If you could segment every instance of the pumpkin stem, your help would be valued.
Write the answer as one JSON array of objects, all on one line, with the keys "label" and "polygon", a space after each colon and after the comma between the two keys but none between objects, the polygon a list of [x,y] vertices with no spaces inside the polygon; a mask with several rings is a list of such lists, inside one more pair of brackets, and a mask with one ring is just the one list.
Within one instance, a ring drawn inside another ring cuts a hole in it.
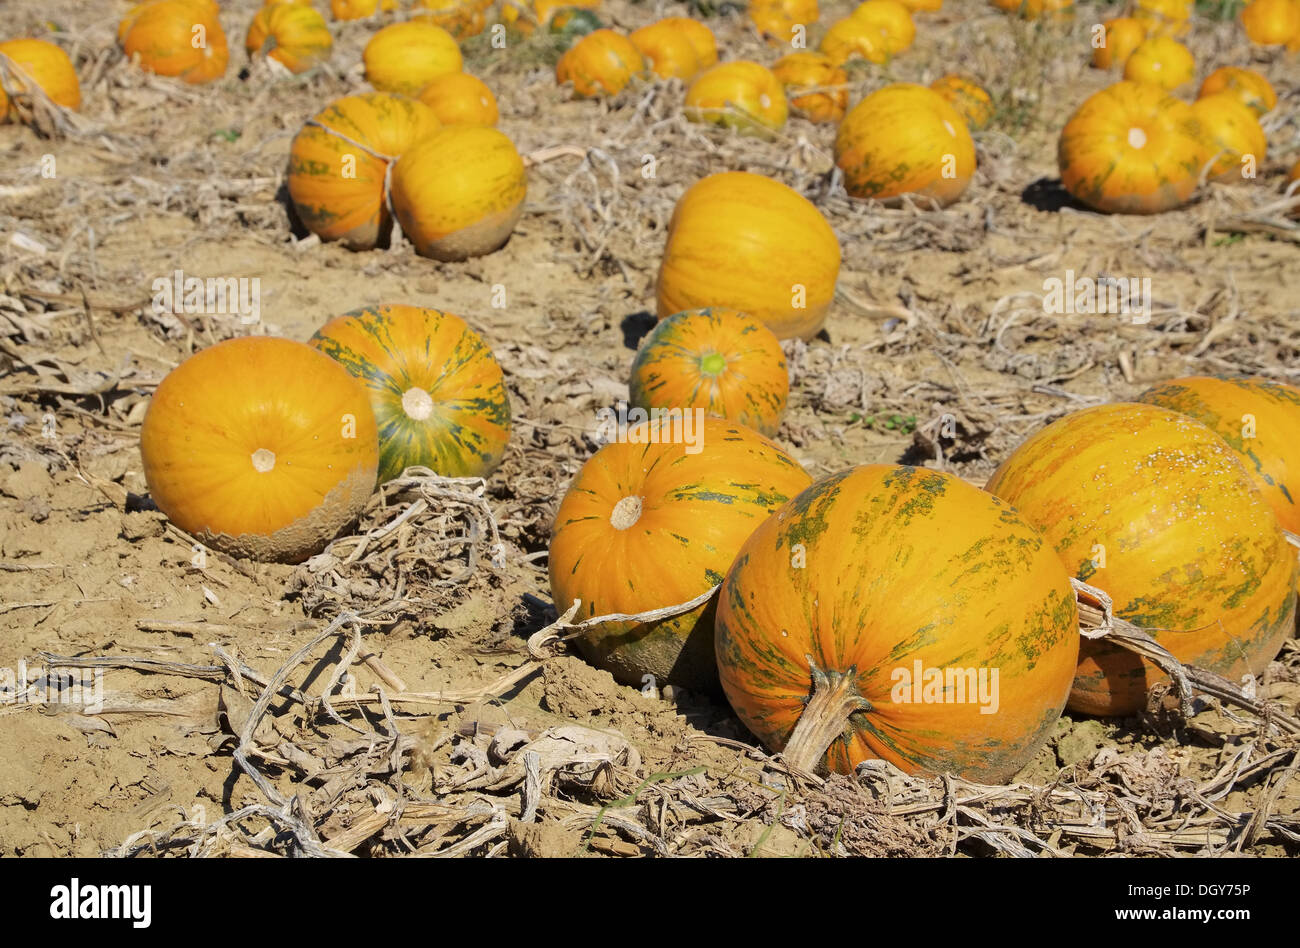
[{"label": "pumpkin stem", "polygon": [[274,468],[276,461],[276,455],[271,451],[264,448],[260,448],[251,454],[251,462],[254,468],[260,473],[265,473],[270,471]]},{"label": "pumpkin stem", "polygon": [[809,654],[807,658],[812,675],[813,691],[781,754],[788,765],[806,773],[812,773],[824,756],[831,744],[845,732],[851,715],[860,711],[870,711],[873,705],[858,692],[856,666],[851,666],[847,672],[820,669]]},{"label": "pumpkin stem", "polygon": [[642,497],[630,495],[623,498],[616,503],[610,515],[610,523],[615,529],[622,530],[629,529],[638,521],[642,512]]}]

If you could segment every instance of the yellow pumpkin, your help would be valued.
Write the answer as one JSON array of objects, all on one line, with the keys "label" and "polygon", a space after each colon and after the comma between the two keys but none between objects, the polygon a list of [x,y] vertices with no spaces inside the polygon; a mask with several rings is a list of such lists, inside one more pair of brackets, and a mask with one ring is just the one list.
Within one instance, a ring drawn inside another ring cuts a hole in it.
[{"label": "yellow pumpkin", "polygon": [[332,36],[323,17],[313,7],[282,1],[264,5],[253,19],[246,36],[245,49],[251,59],[265,50],[267,56],[282,64],[292,73],[299,74],[328,59],[333,47]]},{"label": "yellow pumpkin", "polygon": [[790,105],[814,122],[837,122],[843,118],[848,104],[848,75],[825,54],[811,51],[798,51],[785,56],[773,66],[773,73],[782,84],[790,97]]},{"label": "yellow pumpkin", "polygon": [[507,241],[521,215],[527,184],[524,164],[510,139],[494,128],[467,126],[445,127],[413,144],[397,162],[392,175],[392,206],[405,233],[421,255],[440,260],[460,260],[493,252]]},{"label": "yellow pumpkin", "polygon": [[718,55],[715,37],[708,26],[696,20],[685,17],[668,17],[658,22],[670,25],[681,32],[691,44],[695,52],[698,69],[709,68],[718,61]]},{"label": "yellow pumpkin", "polygon": [[1037,19],[1041,17],[1058,18],[1072,14],[1073,0],[991,0],[992,4],[1005,12],[1017,14],[1025,19]]},{"label": "yellow pumpkin", "polygon": [[429,107],[442,125],[495,126],[499,116],[496,99],[489,87],[478,78],[463,72],[445,74],[433,80],[420,94],[419,100]]},{"label": "yellow pumpkin", "polygon": [[1200,98],[1191,107],[1192,113],[1201,126],[1207,148],[1214,162],[1209,173],[1209,179],[1227,183],[1251,183],[1266,157],[1267,142],[1265,134],[1254,112],[1230,93],[1224,92]]},{"label": "yellow pumpkin", "polygon": [[412,20],[386,26],[374,34],[363,51],[366,77],[375,88],[381,91],[415,96],[434,79],[442,75],[461,71],[463,64],[462,54],[454,38],[443,28],[425,20]]},{"label": "yellow pumpkin", "polygon": [[601,0],[501,0],[501,17],[503,24],[527,35],[532,33],[538,24],[547,28],[558,13],[569,8],[596,10],[601,6]]},{"label": "yellow pumpkin", "polygon": [[1139,19],[1127,17],[1108,19],[1102,26],[1103,30],[1093,27],[1094,45],[1091,64],[1096,68],[1107,69],[1118,66],[1122,68],[1135,49],[1146,39],[1147,29]]},{"label": "yellow pumpkin", "polygon": [[413,18],[425,20],[441,27],[456,39],[461,40],[482,33],[486,25],[485,7],[476,0],[415,0]]},{"label": "yellow pumpkin", "polygon": [[679,78],[684,80],[692,78],[700,69],[696,51],[689,37],[675,25],[667,21],[660,21],[630,33],[629,39],[655,74],[663,78]]},{"label": "yellow pumpkin", "polygon": [[398,0],[331,0],[331,12],[336,20],[347,21],[373,16],[377,12],[389,12],[398,9]]},{"label": "yellow pumpkin", "polygon": [[791,43],[797,28],[803,28],[805,36],[807,28],[816,23],[819,17],[818,0],[751,0],[747,13],[756,29],[770,44],[779,45]]},{"label": "yellow pumpkin", "polygon": [[811,202],[785,185],[761,175],[744,172],[723,172],[699,180],[684,193],[674,209],[656,286],[658,316],[661,320],[682,311],[718,306],[741,310],[763,321],[780,338],[811,338],[821,329],[833,299],[841,256],[838,240],[824,216]]},{"label": "yellow pumpkin", "polygon": [[556,76],[559,83],[572,82],[576,93],[585,97],[619,94],[634,77],[645,72],[645,63],[638,49],[628,38],[609,29],[599,29],[583,37],[562,55],[556,67]]},{"label": "yellow pumpkin", "polygon": [[935,12],[942,9],[943,0],[901,0],[911,13],[923,12]]},{"label": "yellow pumpkin", "polygon": [[878,31],[883,38],[886,52],[891,56],[900,53],[912,45],[915,37],[915,26],[908,8],[898,0],[867,0],[854,9],[850,17]]},{"label": "yellow pumpkin", "polygon": [[1241,21],[1248,38],[1257,45],[1282,45],[1291,43],[1300,37],[1300,0],[1253,0],[1242,10]]},{"label": "yellow pumpkin", "polygon": [[1180,206],[1188,200],[1197,185],[1206,154],[1199,126],[1189,106],[1155,85],[1122,81],[1093,94],[1068,120],[1059,138],[1058,157],[1063,186],[1071,195],[1096,210],[1114,213],[1157,213]]},{"label": "yellow pumpkin", "polygon": [[1252,109],[1257,116],[1261,116],[1273,109],[1277,101],[1277,96],[1268,80],[1258,72],[1244,68],[1227,66],[1218,68],[1203,81],[1198,93],[1198,98],[1225,92],[1233,95],[1244,105]]},{"label": "yellow pumpkin", "polygon": [[[24,38],[0,43],[0,54],[8,58],[11,75],[6,81],[17,95],[27,91],[27,82],[32,82],[58,105],[75,110],[81,106],[81,93],[76,70],[68,56],[60,47],[43,40]],[[8,121],[10,109],[8,96],[0,86],[0,122]]]},{"label": "yellow pumpkin", "polygon": [[884,64],[890,60],[889,45],[879,28],[870,22],[850,16],[833,24],[822,38],[820,49],[835,65],[839,66],[856,57],[878,64]]},{"label": "yellow pumpkin", "polygon": [[1183,0],[1137,0],[1133,15],[1143,26],[1149,36],[1158,36],[1181,37],[1188,32],[1191,6]]},{"label": "yellow pumpkin", "polygon": [[984,129],[993,118],[994,110],[992,100],[988,92],[968,77],[955,74],[949,74],[931,83],[930,88],[937,92],[956,109],[971,129]]},{"label": "yellow pumpkin", "polygon": [[1142,42],[1132,53],[1125,64],[1123,75],[1128,80],[1154,85],[1166,91],[1171,91],[1191,81],[1195,74],[1195,62],[1192,53],[1182,44],[1167,36],[1153,36]]},{"label": "yellow pumpkin", "polygon": [[869,95],[850,111],[842,122],[835,143],[836,164],[843,170],[845,187],[855,197],[885,200],[911,195],[946,206],[960,197],[970,182],[976,166],[975,146],[963,118],[940,94],[926,87],[907,83],[894,83]]},{"label": "yellow pumpkin", "polygon": [[771,70],[754,62],[741,60],[719,64],[699,75],[688,89],[685,101],[685,115],[692,122],[707,122],[737,129],[744,132],[754,132],[763,129],[779,129],[786,122],[788,107],[783,87]]}]

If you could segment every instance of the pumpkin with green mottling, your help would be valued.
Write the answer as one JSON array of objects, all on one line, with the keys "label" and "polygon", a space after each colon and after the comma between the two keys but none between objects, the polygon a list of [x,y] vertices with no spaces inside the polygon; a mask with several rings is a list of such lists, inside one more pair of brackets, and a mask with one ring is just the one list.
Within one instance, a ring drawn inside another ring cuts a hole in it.
[{"label": "pumpkin with green mottling", "polygon": [[643,341],[634,360],[629,383],[629,403],[640,408],[701,408],[708,414],[744,424],[770,437],[776,433],[785,409],[789,388],[788,370],[779,340],[759,319],[737,310],[719,307],[677,313],[660,322]]},{"label": "pumpkin with green mottling", "polygon": [[[680,415],[629,426],[624,438],[605,445],[583,465],[564,497],[555,518],[549,550],[550,585],[557,611],[564,613],[577,598],[582,603],[575,621],[602,615],[639,613],[688,602],[720,583],[741,544],[774,510],[812,481],[799,463],[768,439],[746,427],[710,417],[697,426],[688,412],[689,427]],[[623,683],[640,687],[648,674],[658,683],[717,690],[717,673],[713,658],[713,600],[689,612],[655,622],[608,622],[587,630],[577,642],[587,658]]]},{"label": "pumpkin with green mottling", "polygon": [[263,53],[286,67],[291,73],[299,74],[328,59],[333,49],[333,39],[323,16],[310,6],[294,3],[275,3],[262,7],[253,19],[246,34],[245,49],[251,59]]},{"label": "pumpkin with green mottling", "polygon": [[380,482],[393,479],[409,466],[425,466],[446,477],[487,476],[500,464],[510,434],[511,412],[502,370],[489,347],[459,316],[432,309],[400,304],[387,304],[357,310],[331,320],[314,335],[309,343],[338,362],[365,385],[378,426]]},{"label": "pumpkin with green mottling", "polygon": [[749,537],[726,576],[717,605],[716,659],[724,692],[741,721],[772,751],[781,751],[791,766],[809,773],[820,765],[844,774],[866,759],[883,759],[908,772],[947,773],[986,783],[1003,783],[1026,764],[1051,733],[1067,700],[1078,652],[1077,606],[1067,573],[1042,534],[1009,505],[950,474],[901,465],[866,465],[823,478],[782,507]]},{"label": "pumpkin with green mottling", "polygon": [[[1115,615],[1147,631],[1180,661],[1208,669],[1236,681],[1246,674],[1261,675],[1295,624],[1297,561],[1274,514],[1233,449],[1216,432],[1190,416],[1153,405],[1118,403],[1087,408],[1061,418],[1024,442],[996,471],[985,488],[1010,503],[1043,531],[1070,574],[1109,593]],[[1102,715],[1127,715],[1146,708],[1151,687],[1168,679],[1154,664],[1102,639],[1084,639],[1069,706],[1074,711]]]}]

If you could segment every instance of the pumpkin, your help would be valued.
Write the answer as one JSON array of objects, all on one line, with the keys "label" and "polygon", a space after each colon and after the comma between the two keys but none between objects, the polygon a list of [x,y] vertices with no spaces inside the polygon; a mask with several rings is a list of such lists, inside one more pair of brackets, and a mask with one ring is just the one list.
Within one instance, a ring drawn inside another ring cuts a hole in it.
[{"label": "pumpkin", "polygon": [[333,47],[332,37],[323,17],[311,7],[292,3],[281,2],[263,6],[250,24],[244,48],[251,59],[266,49],[268,57],[279,62],[295,74],[301,73],[328,59]]},{"label": "pumpkin", "polygon": [[460,317],[432,309],[400,304],[389,304],[355,310],[328,322],[308,342],[336,361],[365,384],[377,424],[379,449],[379,482],[398,477],[408,466],[424,466],[446,477],[486,477],[499,465],[509,438],[511,415],[502,369],[486,344]]},{"label": "pumpkin", "polygon": [[782,84],[787,94],[792,97],[789,104],[813,122],[837,122],[843,118],[848,105],[848,76],[825,53],[798,51],[781,58],[773,67],[772,72]]},{"label": "pumpkin", "polygon": [[1014,13],[1025,19],[1037,19],[1044,16],[1054,19],[1071,15],[1073,11],[1073,0],[991,0],[992,4],[1005,12]]},{"label": "pumpkin", "polygon": [[[1284,183],[1284,189],[1289,191],[1291,185],[1300,180],[1300,161],[1297,161],[1289,170]],[[1290,193],[1300,193],[1300,191],[1293,191]]]},{"label": "pumpkin", "polygon": [[719,307],[677,313],[660,322],[641,344],[631,368],[629,404],[642,409],[699,408],[712,415],[745,425],[767,436],[775,436],[788,398],[789,382],[785,358],[777,337],[759,320],[737,310]]},{"label": "pumpkin", "polygon": [[656,75],[665,78],[691,79],[699,70],[699,64],[695,49],[690,40],[678,27],[666,21],[660,21],[632,32],[629,39]]},{"label": "pumpkin", "polygon": [[564,53],[556,67],[557,81],[562,84],[571,81],[577,94],[586,97],[605,95],[615,95],[623,89],[633,77],[644,72],[645,64],[640,52],[628,38],[608,29],[599,29],[585,36]]},{"label": "pumpkin", "polygon": [[943,0],[900,0],[904,4],[911,13],[924,12],[935,12],[942,9]]},{"label": "pumpkin", "polygon": [[0,79],[5,80],[0,86],[0,122],[7,122],[9,114],[9,99],[2,85],[8,85],[10,93],[23,94],[28,90],[27,82],[33,82],[54,102],[66,108],[76,110],[81,106],[81,93],[76,70],[67,54],[58,46],[40,39],[21,38],[0,43],[0,54],[8,58],[9,73],[0,72]]},{"label": "pumpkin", "polygon": [[[1297,562],[1277,520],[1231,447],[1211,429],[1190,417],[1152,405],[1116,403],[1076,411],[1041,430],[1018,447],[995,472],[985,489],[1006,500],[1043,531],[1070,574],[1109,593],[1115,615],[1144,629],[1177,658],[1236,680],[1247,673],[1259,676],[1295,625]],[[1087,714],[1125,715],[1145,708],[1150,687],[1166,678],[1154,664],[1104,640],[1083,639],[1069,708]]]},{"label": "pumpkin", "polygon": [[419,100],[429,107],[442,125],[495,126],[499,116],[496,99],[489,87],[479,79],[467,73],[459,72],[444,75],[435,79],[420,93]]},{"label": "pumpkin", "polygon": [[740,60],[719,64],[702,73],[693,81],[686,94],[684,112],[689,121],[707,122],[747,132],[780,129],[788,117],[788,105],[782,85],[772,71],[755,62]]},{"label": "pumpkin", "polygon": [[364,387],[337,363],[302,343],[274,337],[254,336],[228,340],[197,352],[164,378],[153,395],[141,429],[141,451],[147,485],[157,507],[177,526],[211,548],[259,559],[298,562],[314,554],[359,514],[374,489],[378,458],[376,424]]},{"label": "pumpkin", "polygon": [[202,84],[224,76],[229,56],[226,38],[219,21],[217,5],[209,0],[153,0],[130,9],[119,25],[119,38],[128,59],[136,59],[142,68],[159,75],[179,78],[190,84]]},{"label": "pumpkin", "polygon": [[883,39],[885,52],[891,56],[900,53],[912,45],[915,37],[915,26],[908,8],[898,0],[867,0],[853,10],[849,18],[864,24],[871,29],[877,30]]},{"label": "pumpkin", "polygon": [[658,22],[669,24],[683,34],[694,48],[698,69],[706,69],[717,63],[718,55],[715,37],[708,26],[696,20],[685,17],[668,17]]},{"label": "pumpkin", "polygon": [[1063,187],[1076,199],[1097,210],[1113,213],[1157,213],[1185,204],[1196,187],[1206,155],[1199,128],[1190,107],[1155,85],[1123,81],[1097,92],[1079,107],[1064,126],[1059,142],[1058,157]]},{"label": "pumpkin", "polygon": [[1241,23],[1250,41],[1258,45],[1278,45],[1289,44],[1300,35],[1300,2],[1296,0],[1252,0],[1241,12]]},{"label": "pumpkin", "polygon": [[377,90],[415,96],[434,79],[442,75],[461,71],[463,63],[461,52],[454,38],[445,29],[425,20],[412,20],[387,26],[374,33],[363,51],[366,78]]},{"label": "pumpkin", "polygon": [[848,193],[859,198],[893,199],[911,194],[947,206],[963,194],[974,172],[976,159],[973,141],[962,117],[940,94],[926,87],[907,83],[894,83],[872,93],[855,106],[841,123],[835,144],[836,164],[841,168]]},{"label": "pumpkin", "polygon": [[337,240],[354,249],[370,249],[385,238],[392,225],[385,187],[389,165],[416,141],[429,135],[440,126],[431,108],[417,101],[383,93],[372,93],[337,99],[300,130],[291,144],[287,187],[299,219],[324,241]]},{"label": "pumpkin", "polygon": [[742,546],[720,589],[716,622],[716,660],[724,693],[744,725],[795,769],[811,773],[820,762],[833,772],[850,773],[861,760],[883,759],[910,773],[954,774],[968,780],[999,785],[1021,769],[1050,735],[1067,700],[1078,652],[1077,608],[1067,573],[1041,534],[1009,505],[948,473],[883,463],[859,467],[822,479],[777,510]]},{"label": "pumpkin", "polygon": [[1188,33],[1191,7],[1185,0],[1137,0],[1133,14],[1134,18],[1142,24],[1149,36],[1159,36],[1180,37]]},{"label": "pumpkin", "polygon": [[548,33],[558,39],[561,49],[566,50],[582,37],[602,28],[604,25],[593,11],[579,7],[569,7],[557,11],[551,16],[547,29]]},{"label": "pumpkin", "polygon": [[724,172],[704,178],[688,188],[675,207],[656,284],[657,310],[660,320],[681,311],[714,306],[736,308],[759,319],[781,339],[797,337],[808,339],[820,332],[833,298],[841,257],[839,243],[827,220],[811,202],[785,185],[761,175],[744,172]]},{"label": "pumpkin", "polygon": [[1265,161],[1267,145],[1266,136],[1254,112],[1231,93],[1219,93],[1198,99],[1190,107],[1202,130],[1207,149],[1214,162],[1208,174],[1212,180],[1230,183],[1248,183],[1254,179],[1257,168]]},{"label": "pumpkin", "polygon": [[1229,93],[1260,116],[1273,109],[1277,101],[1277,96],[1268,80],[1258,72],[1248,69],[1236,67],[1220,67],[1206,77],[1198,92],[1198,99],[1219,93]]},{"label": "pumpkin", "polygon": [[600,0],[504,0],[501,7],[501,15],[503,23],[525,34],[531,34],[537,25],[548,26],[554,18],[572,10],[594,11],[600,7]]},{"label": "pumpkin", "polygon": [[993,118],[994,110],[992,100],[988,92],[970,78],[955,74],[949,74],[931,83],[930,88],[941,95],[959,114],[971,129],[984,129]]},{"label": "pumpkin", "polygon": [[[797,462],[769,440],[742,425],[688,413],[682,418],[658,418],[629,427],[625,439],[606,444],[582,466],[558,508],[548,551],[552,599],[560,613],[581,599],[577,619],[610,614],[632,614],[687,602],[719,584],[741,545],[770,512],[810,484],[811,479]],[[613,622],[590,629],[577,642],[587,658],[623,683],[640,686],[646,674],[662,683],[717,690],[717,674],[713,656],[713,602],[681,615],[651,623]]]},{"label": "pumpkin", "polygon": [[413,18],[430,22],[444,29],[455,39],[462,40],[482,33],[486,25],[485,7],[475,0],[415,0]]},{"label": "pumpkin", "polygon": [[1134,50],[1145,40],[1147,33],[1146,27],[1139,19],[1128,17],[1121,17],[1108,20],[1103,24],[1104,32],[1094,34],[1094,40],[1100,40],[1100,45],[1094,45],[1092,56],[1092,64],[1095,68],[1104,69],[1124,66]]},{"label": "pumpkin", "polygon": [[445,127],[419,141],[402,154],[393,171],[392,188],[393,209],[403,229],[421,255],[440,260],[461,260],[493,252],[507,241],[522,212],[527,183],[524,164],[510,139],[494,128],[467,126]]},{"label": "pumpkin", "polygon": [[833,24],[823,37],[819,47],[821,52],[828,56],[835,65],[839,66],[856,57],[878,64],[885,64],[890,58],[888,44],[878,28],[868,21],[857,19],[850,16]]},{"label": "pumpkin", "polygon": [[398,9],[397,0],[331,0],[331,11],[335,19],[342,21],[354,20],[372,16],[378,11],[388,12]]},{"label": "pumpkin", "polygon": [[1127,59],[1123,73],[1124,79],[1154,85],[1166,91],[1171,91],[1191,81],[1195,74],[1195,63],[1191,52],[1182,44],[1167,36],[1152,36],[1142,42]]},{"label": "pumpkin", "polygon": [[1285,530],[1300,535],[1300,440],[1296,436],[1300,429],[1300,387],[1273,380],[1250,378],[1185,377],[1157,385],[1138,395],[1138,402],[1159,406],[1191,417],[1208,426],[1231,447]]},{"label": "pumpkin", "polygon": [[796,27],[805,30],[819,20],[819,10],[817,0],[751,0],[748,7],[748,15],[755,28],[764,39],[775,45],[791,43],[796,35]]}]

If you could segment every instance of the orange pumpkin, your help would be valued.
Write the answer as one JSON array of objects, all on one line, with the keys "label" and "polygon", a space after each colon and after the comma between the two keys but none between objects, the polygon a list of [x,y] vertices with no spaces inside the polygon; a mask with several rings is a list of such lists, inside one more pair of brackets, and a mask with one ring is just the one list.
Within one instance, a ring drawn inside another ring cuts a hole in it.
[{"label": "orange pumpkin", "polygon": [[1192,6],[1184,0],[1137,0],[1133,17],[1141,23],[1149,36],[1160,36],[1179,37],[1185,35],[1189,28],[1188,22]]},{"label": "orange pumpkin", "polygon": [[1219,93],[1228,93],[1233,95],[1244,105],[1250,108],[1260,117],[1275,107],[1277,100],[1276,94],[1268,80],[1256,71],[1238,67],[1220,67],[1205,78],[1198,92],[1198,99]]},{"label": "orange pumpkin", "polygon": [[1253,0],[1241,11],[1241,23],[1249,39],[1257,45],[1282,45],[1291,43],[1300,35],[1300,0]]},{"label": "orange pumpkin", "polygon": [[477,0],[416,0],[413,8],[414,14],[413,18],[425,20],[443,28],[455,39],[462,40],[482,33],[486,26],[486,7]]},{"label": "orange pumpkin", "polygon": [[[698,426],[692,413],[684,418],[652,420],[630,427],[625,438],[605,445],[583,465],[557,510],[548,554],[552,598],[561,613],[581,599],[578,619],[607,614],[633,614],[689,601],[721,582],[739,547],[772,510],[809,485],[811,479],[798,463],[773,443],[750,429],[720,419],[706,418]],[[625,683],[641,687],[647,674],[659,682],[716,690],[717,673],[713,658],[713,603],[708,603],[688,613],[653,623],[614,622],[588,630],[578,641],[586,657]]]},{"label": "orange pumpkin", "polygon": [[396,10],[398,6],[397,0],[331,0],[331,11],[335,19],[342,21],[354,20],[372,16],[380,11],[385,12]]},{"label": "orange pumpkin", "polygon": [[147,484],[156,505],[175,524],[209,547],[254,558],[298,562],[318,551],[359,514],[374,489],[378,459],[377,426],[364,387],[340,365],[307,345],[272,336],[237,337],[197,352],[165,377],[154,393],[141,430],[141,450]]},{"label": "orange pumpkin", "polygon": [[332,37],[323,17],[311,7],[294,3],[281,2],[263,6],[250,24],[245,43],[246,53],[252,58],[265,50],[268,57],[282,64],[294,74],[301,73],[328,59],[333,47]]},{"label": "orange pumpkin", "polygon": [[717,63],[718,55],[715,37],[708,26],[696,20],[685,17],[668,17],[658,22],[670,25],[684,35],[691,44],[695,52],[698,69],[706,69]]},{"label": "orange pumpkin", "polygon": [[435,79],[421,92],[419,99],[432,110],[442,125],[495,126],[499,116],[496,99],[489,87],[479,79],[467,73],[459,72],[444,75]]},{"label": "orange pumpkin", "polygon": [[[28,88],[27,83],[32,82],[54,102],[66,108],[77,110],[81,104],[81,93],[76,70],[68,56],[60,47],[43,40],[24,38],[0,43],[0,54],[8,58],[9,76],[0,71],[0,76],[15,94],[24,94]],[[9,98],[0,86],[0,122],[8,121],[10,109]]]},{"label": "orange pumpkin", "polygon": [[640,345],[631,369],[629,404],[642,409],[702,409],[708,414],[744,424],[768,436],[775,436],[788,398],[789,380],[785,358],[778,339],[760,320],[734,309],[719,307],[677,313],[661,321]]},{"label": "orange pumpkin", "polygon": [[699,180],[684,193],[674,210],[656,284],[657,310],[660,320],[681,311],[710,307],[727,307],[741,310],[763,321],[780,338],[811,338],[821,330],[833,299],[842,254],[836,236],[821,212],[803,196],[771,178],[744,172],[724,172]]},{"label": "orange pumpkin", "polygon": [[633,77],[645,72],[645,62],[636,47],[628,38],[608,29],[599,29],[585,36],[564,53],[556,67],[557,81],[562,84],[571,81],[577,94],[586,97],[616,94],[623,90]]},{"label": "orange pumpkin", "polygon": [[304,225],[323,240],[337,240],[354,249],[368,249],[385,239],[392,223],[384,189],[390,161],[397,159],[416,141],[434,132],[440,126],[432,110],[422,103],[380,92],[338,99],[302,128],[291,144],[287,186],[296,211]]},{"label": "orange pumpkin", "polygon": [[835,143],[836,162],[844,174],[845,187],[852,196],[885,200],[911,195],[946,206],[961,196],[972,178],[976,161],[973,141],[962,117],[940,94],[926,87],[907,83],[895,83],[873,92],[853,108],[842,122]]},{"label": "orange pumpkin", "polygon": [[1125,79],[1150,84],[1167,91],[1171,91],[1191,81],[1195,74],[1195,60],[1188,48],[1168,36],[1152,36],[1142,42],[1127,59],[1123,73]]},{"label": "orange pumpkin", "polygon": [[440,260],[461,260],[490,253],[507,242],[522,212],[527,182],[523,161],[510,139],[494,128],[451,125],[417,141],[401,155],[392,173],[392,206],[403,229],[421,255]]},{"label": "orange pumpkin", "polygon": [[788,105],[783,87],[772,71],[755,62],[740,60],[719,64],[700,74],[687,90],[684,112],[689,121],[708,122],[747,132],[778,129],[784,125],[788,115]]},{"label": "orange pumpkin", "polygon": [[[1025,518],[1039,527],[1072,575],[1104,590],[1112,598],[1115,615],[1143,628],[1178,659],[1236,680],[1248,673],[1259,676],[1295,625],[1297,561],[1274,514],[1229,445],[1213,431],[1191,417],[1151,405],[1118,403],[1098,406],[1067,415],[1026,440],[995,472],[986,489],[1011,503]],[[1069,708],[1087,714],[1124,715],[1143,709],[1151,686],[1166,679],[1154,664],[1104,640],[1083,639]]]},{"label": "orange pumpkin", "polygon": [[1208,426],[1231,447],[1285,530],[1300,535],[1300,440],[1295,436],[1300,430],[1300,387],[1273,380],[1242,377],[1223,378],[1187,377],[1160,384],[1142,393],[1137,400],[1187,415]]},{"label": "orange pumpkin", "polygon": [[779,45],[791,43],[796,34],[796,30],[801,28],[804,32],[819,20],[819,10],[817,0],[751,0],[748,7],[748,15],[755,28],[770,44]]},{"label": "orange pumpkin", "polygon": [[1154,85],[1123,81],[1097,92],[1083,103],[1067,122],[1059,138],[1058,157],[1063,186],[1073,197],[1097,210],[1114,213],[1158,213],[1184,204],[1195,190],[1203,164],[1208,159],[1199,128],[1190,106]]},{"label": "orange pumpkin", "polygon": [[986,127],[993,117],[994,111],[992,100],[988,92],[970,78],[955,74],[949,74],[931,83],[930,88],[940,94],[961,116],[969,128],[978,130]]},{"label": "orange pumpkin", "polygon": [[374,34],[363,51],[366,78],[377,90],[415,96],[434,79],[442,75],[461,71],[463,64],[461,52],[454,38],[444,29],[427,20],[411,20],[386,26]]},{"label": "orange pumpkin", "polygon": [[819,48],[838,67],[853,58],[861,58],[876,64],[884,64],[890,60],[889,45],[879,28],[868,21],[850,16],[833,24],[823,37]]},{"label": "orange pumpkin", "polygon": [[741,722],[796,769],[810,773],[822,762],[831,770],[848,774],[863,760],[883,759],[908,772],[951,774],[980,783],[1003,783],[1024,766],[1051,734],[1067,698],[1078,652],[1077,609],[1067,573],[1040,532],[1010,506],[947,473],[895,465],[869,465],[825,477],[787,503],[749,536],[727,574],[718,597],[715,654],[724,692]]},{"label": "orange pumpkin", "polygon": [[229,56],[227,41],[219,21],[217,4],[211,0],[152,0],[132,8],[120,22],[118,35],[127,58],[137,60],[142,68],[159,75],[179,78],[190,84],[202,84],[224,76]]},{"label": "orange pumpkin", "polygon": [[1071,15],[1073,11],[1073,0],[991,0],[992,4],[1005,12],[1018,14],[1022,18],[1031,20],[1043,17],[1055,19]]},{"label": "orange pumpkin", "polygon": [[772,71],[791,98],[789,105],[814,122],[837,122],[843,118],[848,105],[848,75],[825,54],[811,51],[798,51],[785,56],[774,65]]},{"label": "orange pumpkin", "polygon": [[632,32],[629,39],[656,75],[665,78],[691,79],[699,70],[698,57],[689,37],[676,26],[666,21],[660,21]]},{"label": "orange pumpkin", "polygon": [[1117,66],[1122,68],[1135,49],[1146,39],[1147,29],[1139,19],[1127,17],[1109,19],[1099,28],[1093,27],[1093,42],[1092,65],[1100,69],[1109,69]]},{"label": "orange pumpkin", "polygon": [[1207,149],[1214,161],[1208,176],[1213,180],[1229,183],[1248,183],[1253,181],[1266,156],[1267,142],[1265,134],[1254,112],[1231,93],[1217,93],[1197,100],[1191,107],[1193,115],[1200,124]]},{"label": "orange pumpkin", "polygon": [[935,12],[942,9],[943,0],[900,0],[904,4],[911,13],[924,12]]},{"label": "orange pumpkin", "polygon": [[561,11],[571,8],[590,10],[597,10],[601,5],[601,0],[503,0],[501,7],[501,17],[504,24],[527,35],[532,33],[538,24],[547,28]]},{"label": "orange pumpkin", "polygon": [[853,10],[849,18],[864,24],[870,29],[877,31],[883,39],[885,52],[891,56],[896,55],[911,46],[915,37],[915,26],[908,8],[898,0],[867,0]]}]

